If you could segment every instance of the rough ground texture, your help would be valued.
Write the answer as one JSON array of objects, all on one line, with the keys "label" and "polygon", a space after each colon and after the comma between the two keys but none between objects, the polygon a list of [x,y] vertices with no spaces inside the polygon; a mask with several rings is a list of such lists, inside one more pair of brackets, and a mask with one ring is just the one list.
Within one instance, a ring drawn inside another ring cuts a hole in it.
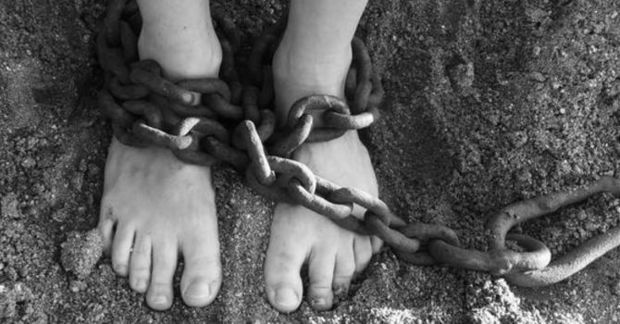
[{"label": "rough ground texture", "polygon": [[[487,274],[446,268],[409,266],[398,261],[390,251],[378,254],[348,295],[331,311],[316,313],[304,302],[299,310],[286,316],[273,310],[264,298],[262,267],[273,205],[246,188],[234,172],[222,166],[215,171],[225,281],[218,297],[211,307],[196,309],[185,307],[178,297],[170,312],[154,312],[144,305],[143,296],[130,291],[126,279],[115,276],[108,259],[102,258],[87,276],[80,279],[61,265],[61,245],[72,231],[87,231],[96,226],[106,150],[111,130],[98,111],[94,99],[103,79],[94,54],[94,36],[104,0],[0,1],[0,295],[0,322],[246,322],[363,322],[588,323],[618,321],[620,301],[620,253],[613,251],[567,281],[542,289],[520,289]],[[359,35],[367,42],[387,90],[383,119],[364,135],[378,173],[382,196],[395,212],[411,220],[445,224],[458,231],[466,247],[485,249],[482,228],[488,216],[510,202],[583,184],[601,175],[619,175],[620,71],[620,8],[610,0],[508,0],[504,1],[460,0],[412,0],[404,1],[371,1],[360,24]],[[546,242],[557,256],[619,223],[620,199],[603,195],[522,226],[520,230]],[[272,0],[212,1],[212,7],[233,17],[243,32],[244,49],[239,58],[242,62],[259,32],[281,15],[287,4]],[[75,246],[85,252],[97,249]]]}]

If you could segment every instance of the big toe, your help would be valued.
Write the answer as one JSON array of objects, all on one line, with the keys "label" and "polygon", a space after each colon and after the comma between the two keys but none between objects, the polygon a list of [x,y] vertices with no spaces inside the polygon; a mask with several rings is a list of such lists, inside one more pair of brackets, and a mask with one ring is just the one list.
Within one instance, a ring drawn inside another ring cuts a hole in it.
[{"label": "big toe", "polygon": [[217,231],[214,235],[203,235],[199,237],[187,239],[182,245],[185,267],[181,281],[181,291],[183,300],[188,306],[197,307],[205,306],[209,304],[214,300],[221,285],[221,266],[219,252],[219,246],[217,238]]},{"label": "big toe", "polygon": [[287,244],[281,241],[276,237],[279,235],[272,232],[272,236],[267,253],[265,264],[265,274],[266,292],[268,300],[273,307],[282,312],[291,312],[295,310],[299,307],[303,293],[302,281],[300,275],[300,270],[307,252],[301,246],[297,246],[293,244]]},{"label": "big toe", "polygon": [[299,286],[292,282],[282,282],[278,284],[268,284],[267,291],[268,299],[272,306],[281,312],[288,313],[296,310],[299,306],[301,302],[302,289],[296,286]]}]

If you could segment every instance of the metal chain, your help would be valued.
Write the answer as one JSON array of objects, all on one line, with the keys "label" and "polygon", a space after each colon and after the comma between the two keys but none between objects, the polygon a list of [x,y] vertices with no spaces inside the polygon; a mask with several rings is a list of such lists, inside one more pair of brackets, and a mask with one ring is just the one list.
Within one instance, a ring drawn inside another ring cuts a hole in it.
[{"label": "metal chain", "polygon": [[[344,228],[362,234],[371,234],[380,237],[404,261],[420,265],[443,264],[456,267],[489,272],[498,275],[505,275],[510,281],[520,285],[532,285],[543,280],[538,278],[553,272],[553,280],[549,279],[544,283],[556,282],[579,270],[574,264],[585,265],[608,250],[620,244],[620,234],[614,234],[585,245],[566,261],[561,259],[550,265],[551,252],[543,243],[526,235],[506,234],[515,223],[514,215],[524,214],[520,221],[554,211],[543,207],[553,203],[564,205],[584,199],[594,192],[613,191],[617,180],[604,178],[580,191],[565,192],[539,198],[511,205],[491,220],[489,227],[490,237],[489,242],[490,250],[485,252],[461,248],[457,234],[445,226],[416,223],[408,224],[389,210],[385,203],[378,198],[356,189],[340,187],[312,173],[307,167],[294,161],[270,156],[264,156],[252,164],[262,163],[261,169],[263,174],[275,173],[276,177],[262,178],[250,168],[246,173],[248,184],[261,194],[274,200],[299,204],[327,217]],[[383,96],[383,90],[378,75],[373,71],[367,49],[359,39],[355,38],[352,43],[354,63],[348,74],[345,91],[347,102],[331,96],[312,96],[301,99],[294,103],[284,124],[285,131],[276,134],[271,140],[267,149],[273,155],[287,157],[305,142],[327,140],[340,135],[349,129],[359,129],[369,125],[380,116],[377,108]],[[266,107],[273,98],[269,64],[285,24],[284,18],[265,32],[257,41],[249,61],[249,65],[254,85],[252,93],[261,93],[262,101],[256,94],[248,101],[257,106]],[[362,221],[352,215],[354,203],[367,210]],[[526,252],[519,252],[506,249],[505,240],[515,241]],[[539,207],[539,213],[534,212],[532,204]]]},{"label": "metal chain", "polygon": [[203,78],[172,82],[163,77],[160,65],[155,60],[138,60],[137,37],[141,27],[141,20],[135,0],[111,0],[109,4],[102,29],[97,38],[97,51],[100,63],[104,71],[105,85],[99,96],[99,104],[106,116],[112,121],[115,137],[124,144],[136,146],[154,145],[168,148],[183,162],[209,166],[221,160],[241,168],[248,162],[245,154],[231,143],[230,125],[240,122],[245,116],[241,103],[243,88],[234,65],[234,53],[239,47],[240,39],[233,22],[215,15],[214,19],[223,54],[219,78]]},{"label": "metal chain", "polygon": [[[490,220],[487,227],[489,251],[482,251],[462,248],[457,234],[447,226],[407,222],[393,213],[381,199],[357,189],[342,187],[316,175],[304,164],[288,158],[302,144],[315,141],[327,141],[342,135],[348,130],[367,127],[380,117],[378,107],[384,94],[379,76],[373,69],[368,51],[362,41],[356,38],[352,42],[353,62],[346,79],[345,100],[331,96],[315,95],[300,99],[294,104],[280,129],[276,129],[276,119],[273,110],[273,78],[270,66],[275,49],[286,24],[286,17],[267,30],[256,42],[248,62],[251,84],[242,86],[234,64],[234,54],[240,45],[239,36],[232,21],[215,17],[223,53],[220,78],[206,78],[172,82],[163,77],[158,63],[151,60],[138,61],[137,36],[141,27],[141,18],[135,0],[111,0],[96,43],[99,60],[105,74],[105,88],[99,96],[99,104],[104,114],[111,120],[116,138],[127,145],[140,146],[156,145],[169,148],[180,159],[189,163],[208,165],[223,161],[245,173],[248,185],[268,199],[302,205],[327,217],[342,227],[360,234],[378,236],[405,262],[420,265],[440,264],[503,275],[512,283],[522,286],[539,286],[558,282],[577,272],[608,251],[620,245],[620,226],[591,240],[552,263],[550,250],[541,242],[525,235],[507,234],[514,225],[555,211],[559,208],[581,201],[595,194],[605,192],[620,196],[620,180],[606,177],[580,189],[557,193],[513,204],[503,209]],[[512,251],[505,246],[507,240],[516,242],[525,252]],[[367,209],[362,219],[353,215],[354,205]]]}]

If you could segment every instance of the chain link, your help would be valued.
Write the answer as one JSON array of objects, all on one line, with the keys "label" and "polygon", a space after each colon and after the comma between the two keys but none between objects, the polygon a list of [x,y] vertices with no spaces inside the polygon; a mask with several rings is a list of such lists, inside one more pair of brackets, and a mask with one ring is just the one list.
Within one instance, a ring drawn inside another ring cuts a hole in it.
[{"label": "chain link", "polygon": [[[105,88],[100,95],[99,102],[105,115],[112,121],[115,135],[123,144],[144,146],[155,145],[169,148],[177,157],[185,162],[204,165],[211,165],[218,161],[223,161],[243,169],[248,160],[244,153],[231,145],[230,134],[224,124],[231,122],[240,122],[244,117],[244,110],[241,106],[242,87],[234,65],[234,51],[239,47],[240,39],[232,21],[216,16],[214,20],[221,39],[223,59],[219,78],[203,78],[172,82],[163,77],[160,65],[154,60],[138,60],[137,45],[137,35],[141,27],[141,19],[135,1],[113,0],[109,4],[102,31],[97,38],[97,49],[99,60],[105,75]],[[266,135],[271,132],[268,119],[261,130]]]},{"label": "chain link", "polygon": [[[340,186],[316,175],[304,164],[288,158],[303,143],[332,140],[348,131],[367,127],[379,118],[379,105],[385,95],[380,78],[373,69],[367,48],[359,38],[352,40],[353,60],[346,79],[345,100],[325,95],[311,95],[295,102],[281,128],[276,131],[276,118],[272,110],[274,97],[271,61],[286,24],[286,17],[265,31],[256,41],[248,62],[250,84],[243,86],[235,67],[234,55],[240,44],[240,38],[232,21],[215,15],[216,31],[220,39],[223,55],[219,78],[204,78],[173,82],[163,77],[160,65],[152,60],[138,60],[137,38],[142,22],[135,0],[111,0],[96,43],[100,65],[104,71],[105,85],[99,96],[99,104],[105,116],[111,120],[115,137],[124,144],[135,146],[156,145],[169,148],[181,161],[207,166],[219,162],[228,163],[245,174],[248,185],[260,194],[270,199],[303,206],[327,217],[342,227],[359,234],[379,236],[404,262],[420,265],[439,264],[502,275],[515,284],[523,286],[540,286],[560,281],[580,270],[597,258],[620,244],[620,226],[594,239],[551,263],[551,252],[543,243],[529,236],[508,233],[512,227],[522,222],[554,212],[560,208],[605,191],[620,196],[620,180],[604,177],[588,186],[575,190],[557,193],[513,204],[503,209],[492,218],[487,225],[488,251],[463,248],[455,231],[443,225],[410,223],[395,215],[381,199],[363,191]],[[516,242],[525,252],[511,250],[506,247],[506,240]],[[355,215],[356,206],[367,210],[363,215]]]},{"label": "chain link", "polygon": [[[513,226],[528,220],[552,213],[565,206],[582,201],[596,194],[605,193],[610,193],[616,196],[620,196],[620,180],[605,176],[590,184],[574,190],[560,192],[524,201],[506,207],[491,219],[488,226],[490,232],[489,239],[489,246],[499,250],[505,249],[505,243],[506,239],[510,240],[510,235],[505,235]],[[543,267],[541,262],[531,271],[519,271],[507,273],[505,276],[508,281],[518,285],[531,287],[547,285],[563,280],[577,272],[610,250],[620,245],[620,227],[616,227],[608,232],[592,239],[555,261],[549,264],[550,254]]]}]

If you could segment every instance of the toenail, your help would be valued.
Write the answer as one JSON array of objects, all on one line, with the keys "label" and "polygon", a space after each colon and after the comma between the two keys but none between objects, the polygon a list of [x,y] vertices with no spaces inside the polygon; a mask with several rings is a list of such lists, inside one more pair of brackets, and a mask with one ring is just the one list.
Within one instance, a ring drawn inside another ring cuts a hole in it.
[{"label": "toenail", "polygon": [[138,279],[134,282],[136,290],[144,291],[147,287],[147,281],[144,279]]},{"label": "toenail", "polygon": [[198,281],[196,282],[192,282],[184,292],[184,296],[187,298],[201,300],[199,299],[204,299],[209,297],[210,295],[210,288],[208,284],[206,282],[202,281]]},{"label": "toenail", "polygon": [[116,265],[114,268],[117,273],[121,275],[125,275],[127,272],[127,266],[123,265]]},{"label": "toenail", "polygon": [[293,289],[286,287],[280,287],[276,292],[275,298],[275,302],[281,306],[287,308],[291,308],[297,306],[299,298],[297,294]]},{"label": "toenail", "polygon": [[334,294],[339,296],[342,295],[346,294],[348,289],[346,285],[337,285],[334,289]]},{"label": "toenail", "polygon": [[327,306],[327,302],[325,298],[317,297],[316,298],[312,298],[310,302],[313,307],[319,307],[321,308]]},{"label": "toenail", "polygon": [[168,301],[168,299],[167,297],[163,295],[158,295],[160,296],[153,296],[151,299],[152,304],[159,305],[166,305]]}]

